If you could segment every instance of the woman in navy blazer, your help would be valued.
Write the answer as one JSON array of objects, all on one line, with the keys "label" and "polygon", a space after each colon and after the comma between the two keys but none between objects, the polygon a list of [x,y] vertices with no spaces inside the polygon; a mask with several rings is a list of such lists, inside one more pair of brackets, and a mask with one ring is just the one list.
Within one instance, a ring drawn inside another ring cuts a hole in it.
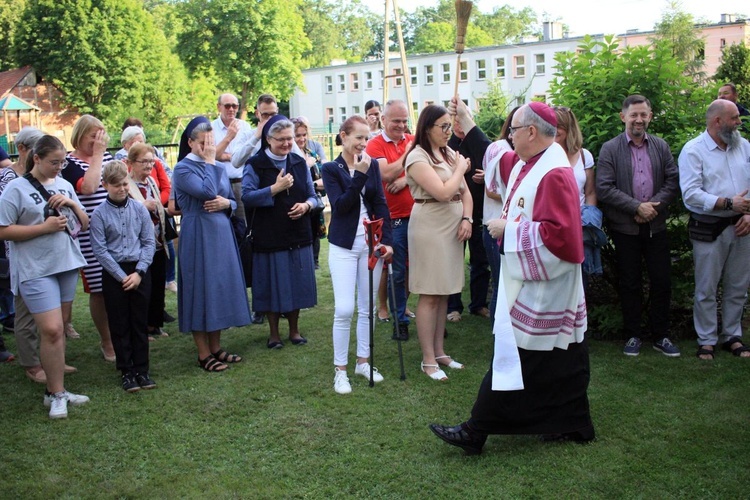
[{"label": "woman in navy blazer", "polygon": [[[340,394],[350,393],[351,389],[346,370],[351,322],[354,311],[356,291],[358,312],[357,327],[357,364],[354,373],[369,379],[370,374],[369,357],[369,309],[372,301],[369,296],[368,247],[365,237],[364,219],[374,220],[383,219],[381,240],[379,244],[383,258],[388,259],[393,253],[389,211],[385,200],[378,162],[372,159],[364,152],[370,130],[364,118],[355,115],[347,119],[341,126],[335,142],[344,148],[335,161],[324,164],[322,170],[323,181],[331,206],[331,219],[328,236],[329,242],[329,266],[333,286],[335,305],[333,328],[334,362],[335,367],[334,390]],[[373,283],[379,283],[383,265],[377,264],[373,271]],[[373,367],[375,383],[382,381],[383,377]]]}]

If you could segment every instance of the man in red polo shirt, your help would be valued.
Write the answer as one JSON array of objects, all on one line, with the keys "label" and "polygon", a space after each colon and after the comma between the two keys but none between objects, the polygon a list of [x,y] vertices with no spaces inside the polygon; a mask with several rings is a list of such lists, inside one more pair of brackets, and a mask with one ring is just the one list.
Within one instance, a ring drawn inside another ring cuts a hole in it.
[{"label": "man in red polo shirt", "polygon": [[394,325],[394,339],[408,340],[409,317],[405,314],[407,297],[406,278],[408,251],[408,223],[414,201],[406,182],[403,160],[413,140],[413,136],[406,133],[409,116],[407,105],[402,100],[392,100],[385,103],[382,118],[384,128],[381,134],[371,139],[367,144],[366,151],[369,156],[378,160],[387,204],[389,208],[393,235],[393,273],[396,302],[395,307],[399,326]]}]

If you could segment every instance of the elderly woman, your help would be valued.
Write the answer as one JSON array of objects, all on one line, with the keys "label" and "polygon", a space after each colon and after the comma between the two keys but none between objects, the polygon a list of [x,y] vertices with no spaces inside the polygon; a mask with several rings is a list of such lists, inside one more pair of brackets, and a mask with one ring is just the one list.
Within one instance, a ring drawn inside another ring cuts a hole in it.
[{"label": "elderly woman", "polygon": [[[321,170],[322,164],[326,162],[326,158],[323,146],[319,142],[309,139],[310,127],[308,120],[304,117],[292,118],[294,125],[295,142],[304,156],[307,164],[310,170],[312,180],[316,192],[323,196],[326,194],[321,175]],[[320,238],[325,236],[326,230],[324,216],[321,210],[315,217],[312,213],[310,217],[313,242],[313,252],[315,265],[315,269],[319,269]]]},{"label": "elderly woman", "polygon": [[220,346],[221,329],[249,324],[251,319],[238,249],[229,217],[236,206],[227,172],[215,163],[216,148],[210,123],[204,116],[191,120],[184,134],[190,152],[175,167],[173,177],[175,196],[182,213],[180,243],[178,247],[179,266],[178,271],[178,314],[180,331],[192,334],[198,350],[198,362],[203,369],[210,372],[225,371],[229,364],[243,361],[239,355],[226,353]]},{"label": "elderly woman", "polygon": [[313,258],[311,225],[308,214],[318,204],[310,172],[304,159],[291,151],[294,141],[293,123],[283,116],[277,115],[270,119],[263,128],[261,149],[245,166],[242,184],[242,198],[247,211],[246,219],[253,230],[254,243],[252,289],[253,311],[265,313],[269,319],[270,335],[267,344],[268,349],[277,349],[283,346],[279,333],[279,315],[284,314],[289,323],[289,340],[295,345],[303,345],[308,341],[299,333],[298,320],[300,309],[312,307],[317,304],[317,296]]},{"label": "elderly woman", "polygon": [[[66,156],[66,165],[60,175],[73,186],[89,217],[106,198],[107,194],[101,183],[102,164],[113,159],[106,149],[109,142],[109,138],[101,121],[90,115],[84,115],[74,124],[71,141],[74,150]],[[89,306],[92,319],[101,339],[100,349],[105,360],[109,362],[115,362],[115,355],[110,335],[102,291],[102,267],[93,254],[88,230],[79,234],[80,247],[87,264],[83,269],[83,277],[84,291],[89,294]]]},{"label": "elderly woman", "polygon": [[[64,324],[69,319],[76,290],[78,270],[86,263],[74,235],[68,232],[68,217],[75,217],[83,230],[87,229],[89,220],[70,183],[58,176],[65,163],[65,148],[58,138],[47,135],[37,140],[27,162],[28,177],[16,179],[8,184],[0,200],[0,238],[11,241],[11,283],[14,294],[21,296],[31,313],[39,333],[41,361],[45,372],[47,389],[43,402],[49,409],[49,418],[67,418],[69,404],[74,406],[87,403],[89,398],[66,391],[64,386],[65,356]],[[46,203],[37,201],[44,196]]]},{"label": "elderly woman", "polygon": [[154,149],[151,145],[143,143],[136,143],[129,148],[126,163],[129,169],[130,197],[142,203],[149,211],[154,227],[156,248],[150,268],[151,274],[151,290],[147,320],[147,333],[151,342],[158,336],[165,337],[169,335],[162,330],[164,318],[166,271],[166,265],[168,258],[168,252],[165,235],[166,215],[165,209],[160,199],[159,189],[151,174],[156,161]]},{"label": "elderly woman", "polygon": [[411,214],[408,235],[409,260],[410,264],[409,281],[409,292],[419,294],[417,306],[417,330],[423,357],[420,369],[435,381],[448,380],[441,366],[459,369],[464,367],[444,352],[444,335],[449,295],[460,292],[464,284],[464,259],[463,244],[471,235],[473,202],[463,177],[469,165],[467,160],[448,148],[447,143],[451,136],[451,119],[446,108],[429,104],[420,114],[413,144],[404,161],[407,182],[415,202]]}]

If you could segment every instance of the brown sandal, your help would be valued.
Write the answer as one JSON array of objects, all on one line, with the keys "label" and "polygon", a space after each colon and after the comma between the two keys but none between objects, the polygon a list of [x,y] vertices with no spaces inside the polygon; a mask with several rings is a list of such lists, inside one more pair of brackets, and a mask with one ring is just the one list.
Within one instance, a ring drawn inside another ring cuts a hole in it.
[{"label": "brown sandal", "polygon": [[238,363],[242,361],[242,357],[236,354],[230,354],[226,353],[223,349],[220,349],[212,354],[217,360],[223,363]]}]

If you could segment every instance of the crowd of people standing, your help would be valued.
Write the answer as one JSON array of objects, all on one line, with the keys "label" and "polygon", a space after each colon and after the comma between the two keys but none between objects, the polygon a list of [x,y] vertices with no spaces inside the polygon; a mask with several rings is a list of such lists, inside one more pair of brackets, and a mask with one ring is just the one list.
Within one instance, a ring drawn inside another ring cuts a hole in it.
[{"label": "crowd of people standing", "polygon": [[[409,341],[409,327],[415,319],[423,372],[430,380],[447,381],[445,369],[465,368],[446,352],[447,322],[461,321],[465,246],[470,248],[470,313],[487,318],[495,337],[493,363],[481,386],[470,420],[456,426],[430,426],[442,440],[479,454],[488,434],[530,433],[585,442],[595,437],[586,394],[589,380],[585,296],[589,276],[602,273],[599,251],[611,238],[618,270],[626,356],[638,356],[645,338],[651,337],[654,349],[671,358],[682,354],[669,335],[670,270],[667,209],[681,191],[688,211],[696,278],[694,317],[700,360],[714,359],[717,344],[742,359],[750,354],[742,339],[741,318],[750,279],[744,237],[750,233],[749,143],[739,135],[741,108],[723,97],[707,107],[706,131],[686,145],[676,163],[667,143],[646,131],[653,116],[647,96],[629,95],[622,104],[623,133],[605,143],[596,160],[587,149],[573,109],[533,103],[511,109],[498,139],[490,140],[474,122],[466,105],[456,96],[447,107],[426,105],[410,134],[408,109],[404,101],[367,102],[364,115],[345,119],[335,137],[342,154],[328,162],[306,119],[281,116],[274,96],[261,94],[255,108],[257,128],[236,117],[240,102],[232,93],[218,96],[216,120],[195,117],[184,131],[173,172],[134,118],[124,123],[120,149],[113,158],[107,151],[109,136],[100,120],[85,114],[74,126],[69,153],[59,140],[28,127],[16,136],[20,161],[0,170],[0,235],[10,260],[10,282],[0,296],[4,317],[14,317],[20,359],[29,379],[46,384],[44,402],[51,418],[66,418],[68,407],[87,403],[88,397],[67,391],[63,376],[76,370],[65,364],[65,338],[75,338],[71,315],[79,268],[103,358],[120,370],[122,389],[131,392],[157,387],[149,371],[149,341],[164,335],[165,290],[177,290],[179,331],[193,335],[199,367],[208,372],[223,372],[244,357],[222,349],[221,332],[228,328],[268,322],[268,349],[308,344],[299,327],[299,311],[316,306],[320,237],[329,238],[329,267],[334,293],[333,339],[334,391],[340,395],[353,392],[347,372],[350,332],[356,311],[356,374],[380,383],[386,378],[371,363],[369,328],[384,309],[392,311],[393,341]],[[246,282],[239,243],[252,237],[252,278]],[[644,262],[649,276],[649,324],[642,328]],[[716,292],[723,280],[722,331],[718,331]],[[383,228],[374,244],[364,226],[379,219]],[[172,216],[181,216],[178,249],[174,253]],[[323,221],[323,195],[330,202],[330,226]],[[415,315],[406,308],[409,293],[418,295]],[[387,261],[393,268],[393,280],[380,281]],[[384,285],[370,297],[368,278]],[[282,317],[289,324],[286,340],[279,331]],[[0,346],[0,362],[14,358]]]}]

